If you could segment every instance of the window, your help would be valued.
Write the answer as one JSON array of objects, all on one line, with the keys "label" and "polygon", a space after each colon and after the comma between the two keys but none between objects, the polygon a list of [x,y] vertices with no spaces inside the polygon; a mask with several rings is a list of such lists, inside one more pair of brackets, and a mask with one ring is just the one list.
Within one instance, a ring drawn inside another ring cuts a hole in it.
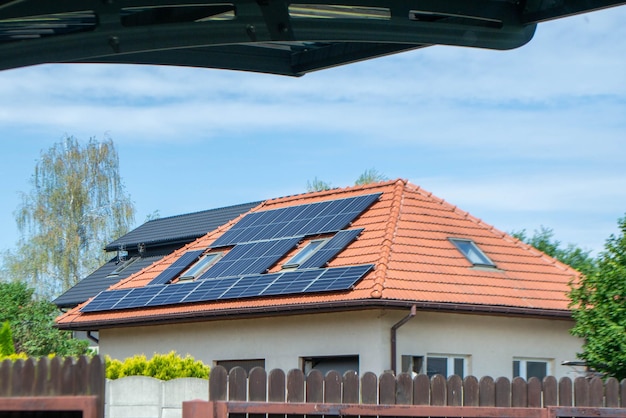
[{"label": "window", "polygon": [[309,258],[318,250],[329,240],[325,239],[315,239],[317,240],[312,240],[303,248],[288,261],[281,268],[296,268]]},{"label": "window", "polygon": [[112,272],[107,275],[107,277],[112,277],[117,276],[124,270],[136,261],[140,257],[132,257],[129,259],[120,259],[120,260],[117,264],[117,266]]},{"label": "window", "polygon": [[472,240],[451,238],[449,239],[463,255],[475,266],[482,266],[495,267],[495,265],[478,247]]},{"label": "window", "polygon": [[324,375],[332,370],[336,371],[341,375],[350,370],[359,372],[359,355],[346,355],[344,356],[332,356],[310,357],[305,357],[301,358],[302,369],[306,376],[311,370],[320,370]]},{"label": "window", "polygon": [[540,359],[526,359],[520,358],[513,360],[513,378],[517,377],[521,377],[527,380],[532,377],[537,377],[540,381],[551,373],[550,360]]},{"label": "window", "polygon": [[255,367],[260,367],[265,368],[265,359],[244,359],[242,360],[223,360],[215,361],[215,365],[223,366],[228,372],[235,367],[242,367],[246,372],[249,376],[250,371]]},{"label": "window", "polygon": [[188,269],[184,272],[180,276],[179,280],[191,280],[196,278],[202,274],[206,271],[222,257],[223,253],[219,252],[213,252],[205,255],[201,258]]},{"label": "window", "polygon": [[426,359],[426,374],[430,377],[439,374],[448,377],[452,375],[457,375],[463,379],[467,374],[467,356],[447,355],[428,355]]},{"label": "window", "polygon": [[402,355],[402,372],[406,373],[417,374],[424,374],[424,356],[418,356]]}]

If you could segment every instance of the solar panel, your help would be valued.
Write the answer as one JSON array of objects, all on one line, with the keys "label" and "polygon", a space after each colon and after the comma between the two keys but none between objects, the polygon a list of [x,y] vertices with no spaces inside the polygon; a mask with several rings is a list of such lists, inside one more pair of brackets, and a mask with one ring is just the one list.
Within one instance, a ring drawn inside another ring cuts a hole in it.
[{"label": "solar panel", "polygon": [[184,270],[193,264],[200,256],[205,250],[196,250],[194,251],[189,251],[184,254],[174,262],[167,268],[150,282],[149,285],[153,285],[164,284],[168,283]]},{"label": "solar panel", "polygon": [[216,263],[198,278],[201,279],[214,278],[264,273],[290,250],[295,247],[302,237],[293,237],[295,238],[280,239],[242,244],[238,244]]},{"label": "solar panel", "polygon": [[281,238],[311,235],[334,232],[343,229],[375,201],[379,198],[380,193],[295,206],[248,214],[227,231],[210,246],[214,248],[257,241]]},{"label": "solar panel", "polygon": [[118,290],[114,290],[106,291],[101,292],[85,306],[81,308],[81,312],[93,312],[111,310],[119,302],[129,293],[131,289],[122,289]]},{"label": "solar panel", "polygon": [[325,269],[293,270],[276,273],[202,280],[198,281],[131,289],[112,290],[102,292],[80,311],[85,312],[93,312],[144,307],[153,307],[184,303],[204,302],[242,298],[283,295],[301,293],[310,293],[347,290],[353,286],[367,273],[372,269],[373,265],[341,267]]},{"label": "solar panel", "polygon": [[319,268],[324,267],[326,263],[334,257],[357,237],[364,229],[355,229],[353,230],[343,230],[336,233],[335,236],[328,241],[309,258],[302,263],[298,268],[302,269],[309,268]]}]

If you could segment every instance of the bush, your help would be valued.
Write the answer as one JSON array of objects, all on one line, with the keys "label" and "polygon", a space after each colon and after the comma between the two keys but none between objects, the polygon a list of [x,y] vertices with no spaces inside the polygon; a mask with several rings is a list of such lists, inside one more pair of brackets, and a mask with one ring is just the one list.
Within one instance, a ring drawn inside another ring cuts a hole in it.
[{"label": "bush", "polygon": [[7,356],[15,354],[14,344],[10,325],[8,321],[5,321],[0,329],[0,356]]},{"label": "bush", "polygon": [[108,356],[105,357],[106,369],[106,377],[109,379],[116,379],[128,376],[147,376],[156,378],[162,380],[168,380],[185,377],[192,377],[208,379],[210,371],[210,368],[202,362],[193,358],[189,355],[183,358],[173,351],[167,354],[156,354],[148,361],[145,355],[138,355],[128,358],[123,361],[112,359]]}]

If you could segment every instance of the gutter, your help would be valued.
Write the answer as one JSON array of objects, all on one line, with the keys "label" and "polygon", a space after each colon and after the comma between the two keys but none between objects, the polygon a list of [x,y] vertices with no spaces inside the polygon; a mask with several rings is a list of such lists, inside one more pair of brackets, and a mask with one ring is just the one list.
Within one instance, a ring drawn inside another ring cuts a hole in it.
[{"label": "gutter", "polygon": [[416,305],[412,305],[409,314],[402,319],[391,327],[390,333],[391,359],[391,369],[394,374],[397,374],[397,343],[396,345],[397,337],[397,330],[411,319],[416,316],[416,312],[417,308]]},{"label": "gutter", "polygon": [[365,299],[349,300],[302,304],[278,305],[205,311],[188,311],[157,315],[147,310],[143,316],[136,316],[128,318],[102,319],[86,320],[90,315],[86,315],[78,321],[73,320],[61,323],[56,323],[55,327],[64,330],[94,330],[127,326],[143,326],[230,319],[238,319],[273,316],[274,315],[350,311],[368,309],[405,309],[414,306],[418,309],[426,311],[435,311],[451,313],[467,313],[472,314],[538,318],[543,319],[549,318],[553,319],[572,320],[571,310],[564,310],[510,307],[497,305],[479,305],[431,302],[422,302],[395,300]]}]

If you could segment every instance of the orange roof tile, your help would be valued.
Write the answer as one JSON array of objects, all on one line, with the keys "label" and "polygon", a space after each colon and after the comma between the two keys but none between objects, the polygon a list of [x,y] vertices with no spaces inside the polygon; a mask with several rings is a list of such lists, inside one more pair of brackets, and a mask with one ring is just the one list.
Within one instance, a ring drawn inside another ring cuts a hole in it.
[{"label": "orange roof tile", "polygon": [[[166,317],[187,318],[233,311],[259,311],[291,306],[346,305],[347,302],[404,302],[430,304],[481,306],[567,312],[569,283],[579,277],[576,271],[425,191],[403,180],[296,195],[266,201],[251,211],[261,211],[373,193],[382,193],[381,198],[354,220],[350,228],[365,228],[361,235],[329,263],[329,267],[369,264],[376,265],[351,291],[315,294],[296,294],[285,296],[231,300],[105,312],[82,313],[78,307],[56,319],[60,327],[78,328],[92,324],[103,326],[119,323],[138,322]],[[213,231],[112,287],[116,289],[144,286],[186,251],[206,248],[242,217]],[[476,268],[448,241],[451,237],[472,239],[496,265],[497,269]],[[284,259],[293,256],[293,250]]]}]

